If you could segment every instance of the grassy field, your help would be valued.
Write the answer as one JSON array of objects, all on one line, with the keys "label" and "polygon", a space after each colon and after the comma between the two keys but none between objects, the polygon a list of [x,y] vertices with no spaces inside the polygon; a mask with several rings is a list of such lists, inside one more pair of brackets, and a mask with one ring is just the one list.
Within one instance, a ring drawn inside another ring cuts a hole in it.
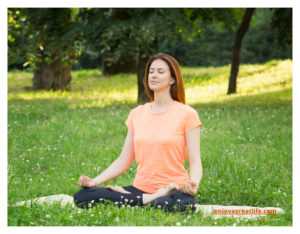
[{"label": "grassy field", "polygon": [[[32,74],[16,71],[8,73],[8,176],[8,226],[193,226],[279,226],[292,226],[292,60],[272,61],[262,65],[241,65],[237,88],[238,94],[226,95],[230,66],[214,68],[182,68],[186,92],[186,103],[197,110],[202,123],[200,144],[203,169],[203,176],[196,196],[198,204],[241,205],[264,207],[279,207],[285,210],[285,214],[273,215],[253,220],[238,220],[234,218],[223,218],[215,220],[211,217],[204,217],[200,212],[195,214],[177,213],[164,213],[159,210],[135,208],[118,208],[111,205],[105,209],[100,206],[87,211],[69,207],[62,207],[58,204],[48,205],[34,205],[30,208],[24,207],[11,207],[14,203],[32,198],[60,194],[74,195],[80,188],[76,183],[81,173],[94,178],[107,168],[120,154],[126,137],[127,127],[124,123],[131,109],[137,107],[137,75],[118,75],[110,77],[102,77],[99,70],[80,71],[72,72],[72,92],[31,91]],[[129,170],[117,178],[102,185],[115,184],[125,186],[132,185],[135,175],[137,166],[134,160]],[[188,158],[184,165],[188,169]]]}]

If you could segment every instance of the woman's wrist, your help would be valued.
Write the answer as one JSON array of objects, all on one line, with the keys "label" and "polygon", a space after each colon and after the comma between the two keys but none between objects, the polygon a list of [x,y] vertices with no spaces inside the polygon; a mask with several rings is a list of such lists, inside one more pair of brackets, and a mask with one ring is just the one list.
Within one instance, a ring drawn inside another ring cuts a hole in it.
[{"label": "woman's wrist", "polygon": [[97,181],[94,179],[93,179],[89,182],[93,184],[93,186],[98,186],[99,185]]}]

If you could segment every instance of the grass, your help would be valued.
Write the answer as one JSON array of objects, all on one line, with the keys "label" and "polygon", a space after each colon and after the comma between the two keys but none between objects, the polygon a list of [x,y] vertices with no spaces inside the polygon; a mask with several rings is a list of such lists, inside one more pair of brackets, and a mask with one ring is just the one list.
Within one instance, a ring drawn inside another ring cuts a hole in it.
[{"label": "grass", "polygon": [[[237,88],[238,94],[226,95],[230,66],[214,68],[182,68],[186,92],[186,103],[196,109],[202,122],[201,133],[201,156],[203,167],[203,175],[196,198],[198,204],[241,205],[264,207],[281,207],[287,213],[262,217],[256,220],[238,221],[234,218],[221,218],[216,220],[211,217],[204,217],[201,212],[194,214],[174,213],[163,213],[159,210],[124,207],[120,209],[111,205],[107,207],[95,207],[88,211],[64,207],[58,204],[48,205],[39,205],[35,204],[30,207],[11,207],[14,203],[32,198],[60,194],[74,195],[80,188],[76,185],[80,175],[85,174],[94,178],[107,168],[120,154],[125,140],[127,129],[125,122],[131,109],[136,107],[137,91],[136,75],[118,75],[110,77],[102,77],[99,70],[80,71],[72,72],[72,92],[31,91],[32,74],[15,71],[8,73],[8,205],[8,226],[175,226],[179,223],[183,226],[232,226],[235,222],[236,226],[292,226],[292,60],[274,61],[265,64],[251,65],[241,65]],[[133,184],[137,166],[134,160],[129,170],[117,178],[102,185],[114,184],[126,186]],[[188,158],[184,165],[188,169]]]}]

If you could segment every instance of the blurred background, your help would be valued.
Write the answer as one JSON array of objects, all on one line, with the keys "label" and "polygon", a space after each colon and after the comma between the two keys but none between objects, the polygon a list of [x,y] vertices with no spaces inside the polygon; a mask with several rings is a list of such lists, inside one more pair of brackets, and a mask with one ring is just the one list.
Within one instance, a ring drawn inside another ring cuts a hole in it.
[{"label": "blurred background", "polygon": [[28,91],[33,90],[72,90],[72,81],[78,74],[72,76],[71,72],[87,70],[98,70],[97,77],[107,77],[119,74],[135,74],[137,78],[137,101],[149,101],[142,83],[145,67],[149,57],[160,52],[166,53],[176,58],[182,68],[219,67],[224,66],[230,68],[227,75],[229,83],[226,94],[236,93],[239,68],[240,64],[261,64],[274,60],[292,60],[292,8],[145,8],[8,8],[8,72],[21,71],[32,73],[31,84],[24,85],[23,89]]}]

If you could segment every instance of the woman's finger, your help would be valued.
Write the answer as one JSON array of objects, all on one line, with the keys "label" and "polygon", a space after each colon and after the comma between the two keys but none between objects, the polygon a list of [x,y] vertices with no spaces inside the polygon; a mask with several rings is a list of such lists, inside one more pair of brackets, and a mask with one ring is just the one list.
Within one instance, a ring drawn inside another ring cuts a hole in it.
[{"label": "woman's finger", "polygon": [[189,185],[188,183],[185,184],[186,188],[186,193],[189,194],[190,194]]},{"label": "woman's finger", "polygon": [[191,186],[188,182],[187,185],[188,194],[191,195],[193,194]]}]

